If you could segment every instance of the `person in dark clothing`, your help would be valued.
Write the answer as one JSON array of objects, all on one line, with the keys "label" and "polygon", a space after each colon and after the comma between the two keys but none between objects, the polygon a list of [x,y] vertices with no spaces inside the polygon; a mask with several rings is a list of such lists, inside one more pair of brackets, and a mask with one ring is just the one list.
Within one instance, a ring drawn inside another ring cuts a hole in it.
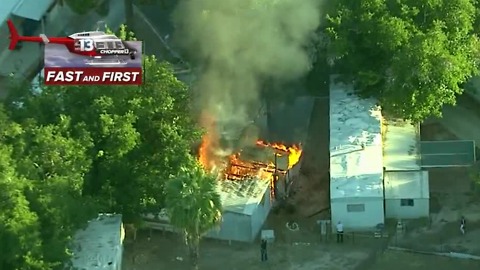
[{"label": "person in dark clothing", "polygon": [[267,254],[267,241],[264,239],[262,239],[261,242],[261,261],[267,261],[268,257]]},{"label": "person in dark clothing", "polygon": [[462,216],[461,219],[460,230],[463,235],[465,235],[466,231],[466,221],[464,216]]}]

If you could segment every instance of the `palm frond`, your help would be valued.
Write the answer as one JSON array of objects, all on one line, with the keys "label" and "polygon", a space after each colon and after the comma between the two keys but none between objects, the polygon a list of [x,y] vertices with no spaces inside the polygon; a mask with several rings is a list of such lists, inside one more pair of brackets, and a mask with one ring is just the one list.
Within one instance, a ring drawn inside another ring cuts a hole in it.
[{"label": "palm frond", "polygon": [[217,190],[217,180],[215,176],[206,173],[197,163],[189,168],[183,168],[179,174],[168,181],[166,189],[166,198],[167,210],[172,225],[185,230],[187,234],[193,237],[200,237],[219,224],[221,220],[222,207],[221,202],[221,198]]}]

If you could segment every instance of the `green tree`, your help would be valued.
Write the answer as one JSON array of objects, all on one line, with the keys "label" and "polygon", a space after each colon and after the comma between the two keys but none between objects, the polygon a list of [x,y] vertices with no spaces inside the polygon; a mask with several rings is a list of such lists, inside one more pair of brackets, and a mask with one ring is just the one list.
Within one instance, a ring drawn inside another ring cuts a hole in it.
[{"label": "green tree", "polygon": [[218,181],[214,175],[206,174],[200,165],[196,163],[191,166],[182,167],[181,172],[167,182],[166,198],[167,210],[171,224],[183,230],[193,269],[198,269],[199,247],[201,237],[221,222],[222,208],[220,196],[216,189]]},{"label": "green tree", "polygon": [[[22,243],[23,239],[31,239],[31,243],[27,243],[27,249],[23,250],[12,249],[14,255],[4,252],[5,261],[11,260],[8,267],[3,269],[51,269],[62,266],[69,257],[68,246],[73,233],[95,215],[95,205],[89,197],[82,195],[83,174],[88,170],[90,163],[85,151],[88,141],[81,141],[71,138],[67,133],[69,122],[66,117],[62,117],[58,125],[38,126],[33,119],[26,119],[21,123],[13,123],[1,109],[0,114],[0,144],[6,150],[1,153],[3,163],[0,167],[5,174],[1,176],[3,196],[2,202],[17,200],[19,209],[13,204],[3,204],[2,213],[22,209],[25,213],[25,226],[29,226],[29,230],[23,230],[24,235],[10,235],[9,242],[16,241]],[[7,221],[1,223],[8,224],[15,222],[16,216],[6,216]]]},{"label": "green tree", "polygon": [[[2,201],[0,218],[1,224],[0,241],[12,244],[12,252],[5,252],[0,255],[0,266],[5,265],[5,269],[52,269],[56,266],[60,267],[70,257],[68,246],[75,231],[98,212],[115,212],[124,214],[124,222],[130,223],[138,220],[142,213],[159,211],[165,204],[164,179],[178,172],[182,166],[191,160],[191,147],[201,136],[192,118],[190,108],[190,94],[186,86],[175,77],[169,64],[157,61],[154,57],[144,57],[144,84],[140,86],[42,86],[41,91],[33,90],[29,83],[19,84],[4,102],[5,110],[0,105],[0,146],[5,147],[0,149],[0,180]],[[135,39],[123,26],[118,36],[124,39]],[[14,230],[6,226],[13,222],[31,229],[28,234],[22,235],[27,229],[19,227]],[[25,220],[16,217],[25,211]]]},{"label": "green tree", "polygon": [[404,0],[400,1],[388,0],[365,0],[357,1],[339,0],[328,13],[326,31],[330,38],[329,54],[331,58],[335,59],[338,72],[343,75],[343,79],[354,83],[356,89],[360,94],[377,97],[385,109],[400,117],[416,121],[420,121],[431,115],[441,115],[441,109],[444,104],[455,104],[456,96],[463,92],[462,85],[470,78],[478,72],[478,59],[479,41],[474,29],[477,13],[474,0],[442,0],[422,1]]},{"label": "green tree", "polygon": [[[8,102],[12,118],[19,123],[29,119],[41,126],[65,126],[64,134],[68,138],[81,143],[90,163],[82,179],[82,195],[97,198],[102,206],[102,210],[122,213],[127,223],[135,222],[142,213],[159,211],[164,205],[164,179],[168,179],[169,175],[177,173],[181,165],[189,160],[192,145],[199,140],[201,134],[191,116],[190,103],[190,93],[185,85],[174,76],[172,65],[157,61],[154,57],[144,56],[144,83],[140,86],[69,86],[43,87],[42,93],[35,93],[24,88],[14,91]],[[134,39],[124,26],[118,35],[122,39]]]},{"label": "green tree", "polygon": [[14,169],[13,162],[10,157],[11,149],[0,143],[0,241],[3,247],[0,256],[0,269],[34,269],[38,270],[51,268],[42,260],[41,238],[39,232],[40,226],[37,214],[30,210],[28,201],[23,192],[28,183],[16,174]]}]

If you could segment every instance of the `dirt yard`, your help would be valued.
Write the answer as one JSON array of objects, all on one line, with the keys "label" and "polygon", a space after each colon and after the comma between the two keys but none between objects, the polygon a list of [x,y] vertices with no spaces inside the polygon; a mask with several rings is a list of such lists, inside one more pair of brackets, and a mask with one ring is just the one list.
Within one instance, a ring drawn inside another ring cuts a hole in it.
[{"label": "dirt yard", "polygon": [[[467,253],[473,255],[480,255],[480,218],[480,199],[471,192],[470,168],[439,168],[430,170],[430,218],[422,220],[409,221],[406,226],[406,233],[402,236],[396,236],[393,240],[392,245],[416,250],[434,252],[452,252]],[[466,219],[467,223],[467,235],[462,235],[460,231],[460,220],[463,215]]]},{"label": "dirt yard", "polygon": [[369,270],[422,270],[426,269],[445,270],[459,269],[466,270],[475,270],[479,269],[480,262],[471,260],[463,260],[444,257],[429,255],[424,255],[395,251],[386,251]]},{"label": "dirt yard", "polygon": [[330,181],[328,172],[330,164],[329,157],[329,109],[328,100],[324,97],[316,100],[312,113],[307,141],[303,154],[303,159],[300,174],[294,181],[291,188],[292,190],[290,201],[295,205],[298,216],[319,219],[330,219],[329,209],[330,205],[329,195]]},{"label": "dirt yard", "polygon": [[[268,246],[269,261],[264,263],[260,261],[259,243],[249,244],[234,242],[230,243],[222,241],[205,239],[201,242],[200,269],[222,270],[251,269],[312,270],[354,270],[363,261],[368,258],[372,251],[377,248],[381,240],[370,238],[355,238],[355,242],[347,235],[344,244],[338,244],[333,241],[320,241],[320,235],[309,229],[301,230],[305,223],[300,223],[300,231],[292,232],[280,229],[279,238],[276,242]],[[147,232],[139,233],[135,244],[130,243],[125,245],[123,265],[124,270],[190,269],[186,255],[186,249],[178,235],[171,234],[153,233],[149,242]],[[281,220],[277,219],[273,221],[279,222]]]}]

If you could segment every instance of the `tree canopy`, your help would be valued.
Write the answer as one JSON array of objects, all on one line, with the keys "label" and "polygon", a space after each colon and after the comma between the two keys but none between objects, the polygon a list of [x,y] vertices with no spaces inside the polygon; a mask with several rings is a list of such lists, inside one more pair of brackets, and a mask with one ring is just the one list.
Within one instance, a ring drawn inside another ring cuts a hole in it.
[{"label": "tree canopy", "polygon": [[[131,223],[138,221],[141,214],[158,211],[165,206],[165,182],[170,176],[176,174],[190,162],[192,145],[199,140],[201,133],[190,114],[190,94],[186,86],[176,78],[170,65],[149,56],[144,56],[144,84],[140,86],[42,86],[40,91],[33,91],[29,82],[16,86],[0,109],[0,223],[0,239],[4,245],[8,242],[9,250],[0,254],[0,269],[52,269],[56,266],[60,267],[69,255],[68,245],[74,232],[99,212],[113,212],[123,214],[124,222]],[[119,36],[123,39],[131,39],[123,26]]]},{"label": "tree canopy", "polygon": [[470,77],[478,73],[479,40],[475,30],[477,12],[475,0],[441,0],[421,1],[403,0],[399,1],[389,0],[364,0],[358,1],[338,0],[328,13],[326,31],[331,40],[329,54],[335,60],[338,71],[346,79],[355,83],[355,87],[361,94],[378,97],[384,108],[391,113],[406,119],[420,121],[431,115],[440,115],[443,104],[455,104],[456,96],[462,93],[462,86]]}]

